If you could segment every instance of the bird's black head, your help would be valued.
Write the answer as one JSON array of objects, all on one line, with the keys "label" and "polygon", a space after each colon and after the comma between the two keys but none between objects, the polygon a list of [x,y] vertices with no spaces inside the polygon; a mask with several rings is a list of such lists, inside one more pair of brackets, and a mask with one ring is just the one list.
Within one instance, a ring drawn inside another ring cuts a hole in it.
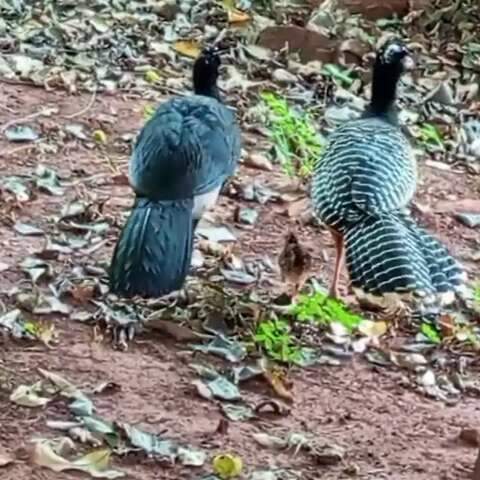
[{"label": "bird's black head", "polygon": [[286,240],[286,244],[294,244],[298,243],[297,237],[293,231],[289,231],[286,236],[285,239]]},{"label": "bird's black head", "polygon": [[196,94],[210,96],[217,98],[219,97],[217,85],[221,63],[220,55],[222,51],[219,47],[215,46],[211,47],[207,47],[203,50],[194,63],[193,72],[193,81],[194,91]]},{"label": "bird's black head", "polygon": [[372,91],[371,102],[366,113],[367,116],[379,116],[391,121],[396,121],[395,108],[396,90],[398,82],[402,74],[413,66],[413,60],[410,51],[402,40],[395,38],[387,41],[377,52],[373,70]]},{"label": "bird's black head", "polygon": [[394,70],[398,71],[400,75],[407,69],[411,67],[413,63],[410,50],[407,47],[404,42],[397,38],[393,38],[388,41],[378,50],[376,58],[376,69],[380,68]]}]

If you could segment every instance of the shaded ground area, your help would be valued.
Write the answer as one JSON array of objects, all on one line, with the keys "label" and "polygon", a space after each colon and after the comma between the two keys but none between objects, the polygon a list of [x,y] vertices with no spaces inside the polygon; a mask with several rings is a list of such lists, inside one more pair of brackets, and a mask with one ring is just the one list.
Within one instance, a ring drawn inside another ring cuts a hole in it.
[{"label": "shaded ground area", "polygon": [[[215,403],[200,399],[191,383],[195,376],[187,364],[192,360],[192,352],[158,334],[140,336],[126,352],[114,351],[107,338],[93,334],[92,327],[64,317],[53,316],[59,339],[59,345],[49,350],[36,343],[20,343],[7,338],[0,340],[0,446],[16,456],[16,463],[1,470],[2,479],[43,479],[78,478],[67,473],[58,474],[28,465],[23,449],[33,436],[53,436],[45,423],[47,419],[68,418],[68,412],[60,400],[43,409],[29,409],[16,406],[9,401],[9,393],[20,383],[32,383],[38,379],[35,369],[39,367],[60,373],[81,388],[90,389],[104,380],[121,386],[119,391],[96,396],[95,401],[99,414],[109,419],[135,424],[148,431],[191,443],[208,451],[209,459],[217,452],[232,451],[242,456],[247,470],[276,467],[290,469],[305,479],[333,479],[346,478],[407,480],[458,479],[467,478],[476,458],[476,451],[455,439],[463,428],[476,428],[480,423],[479,399],[467,398],[452,406],[426,399],[409,389],[405,373],[373,366],[356,359],[340,367],[321,366],[293,371],[289,378],[292,382],[295,401],[288,416],[266,414],[251,422],[230,422],[225,432],[216,430],[223,417]],[[41,164],[54,168],[68,186],[64,195],[54,196],[38,191],[30,202],[13,207],[10,202],[0,204],[0,230],[1,262],[8,265],[8,270],[2,272],[1,297],[6,307],[12,303],[11,290],[26,278],[17,266],[26,256],[43,249],[52,225],[51,219],[71,200],[86,199],[98,206],[95,215],[113,226],[121,223],[120,215],[131,204],[131,193],[124,184],[128,146],[126,142],[142,125],[145,100],[121,96],[69,96],[18,85],[0,84],[0,125],[23,118],[42,132],[42,140],[34,144],[16,146],[1,140],[0,145],[0,175],[29,175]],[[259,211],[258,228],[234,224],[234,211],[239,200],[222,197],[212,217],[233,226],[239,240],[233,248],[243,258],[270,258],[273,264],[282,247],[286,230],[293,228],[314,256],[315,274],[324,284],[331,273],[333,254],[329,237],[323,230],[297,222],[287,214],[288,204],[279,202],[253,206]],[[417,198],[423,222],[440,236],[465,263],[472,277],[479,276],[479,266],[473,259],[478,247],[478,238],[449,215],[436,215],[433,211],[437,201],[479,197],[478,179],[471,179],[462,173],[446,172],[422,165],[422,180]],[[347,453],[344,462],[331,467],[315,465],[303,455],[259,448],[252,438],[253,433],[283,434],[296,431],[306,432],[344,447]],[[201,478],[203,469],[180,469],[131,454],[125,458],[115,460],[115,465],[139,479]],[[117,229],[111,227],[106,242],[100,242],[86,254],[84,250],[59,257],[55,267],[61,271],[108,261]],[[87,133],[101,128],[108,136],[106,145],[83,143],[65,134],[61,124],[83,124]],[[275,189],[285,182],[284,175],[242,167],[236,181],[245,184],[254,180]],[[261,381],[250,381],[243,389],[248,403],[256,405],[273,394]],[[27,236],[16,233],[12,226],[19,222],[40,227],[47,235]],[[59,110],[49,116],[30,117],[48,106]],[[271,288],[282,291],[277,274]],[[204,470],[209,471],[209,460]]]}]

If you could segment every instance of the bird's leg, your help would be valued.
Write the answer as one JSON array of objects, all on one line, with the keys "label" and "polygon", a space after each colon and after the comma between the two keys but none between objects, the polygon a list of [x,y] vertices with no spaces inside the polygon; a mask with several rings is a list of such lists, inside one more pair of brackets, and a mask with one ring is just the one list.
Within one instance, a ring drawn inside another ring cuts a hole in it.
[{"label": "bird's leg", "polygon": [[109,315],[107,317],[108,328],[111,332],[112,336],[112,343],[115,348],[124,351],[126,351],[130,342],[134,339],[135,335],[143,329],[143,319],[140,313],[140,309],[135,300],[132,300],[129,307],[125,311],[119,310],[117,314]]},{"label": "bird's leg", "polygon": [[[134,339],[138,334],[143,332],[148,325],[148,319],[145,319],[142,314],[142,305],[134,299],[129,299],[128,305],[125,311],[118,309],[117,315],[107,315],[108,330],[112,336],[111,340],[114,347],[119,350],[126,351]],[[157,299],[154,306],[158,308],[170,307],[176,305],[188,305],[193,303],[195,292],[190,290],[187,283],[180,289],[169,293]]]},{"label": "bird's leg", "polygon": [[333,298],[338,298],[339,296],[338,285],[340,277],[341,272],[344,265],[345,255],[344,240],[342,235],[332,230],[330,230],[335,243],[336,253],[336,260],[334,273],[333,278],[329,292],[329,296]]},{"label": "bird's leg", "polygon": [[290,297],[292,301],[293,302],[296,297],[297,296],[300,289],[299,287],[299,283],[297,281],[293,281],[295,282],[292,282],[289,289],[290,291]]}]

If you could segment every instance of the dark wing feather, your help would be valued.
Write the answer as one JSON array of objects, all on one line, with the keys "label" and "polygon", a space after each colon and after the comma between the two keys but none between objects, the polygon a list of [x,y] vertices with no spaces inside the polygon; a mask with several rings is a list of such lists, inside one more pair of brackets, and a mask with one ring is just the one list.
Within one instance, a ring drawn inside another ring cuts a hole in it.
[{"label": "dark wing feather", "polygon": [[167,200],[181,198],[186,198],[206,192],[223,183],[233,172],[240,156],[240,133],[233,114],[224,105],[212,98],[194,95],[188,97],[172,99],[159,107],[154,115],[147,123],[138,137],[130,164],[130,178],[136,192],[152,198]]}]

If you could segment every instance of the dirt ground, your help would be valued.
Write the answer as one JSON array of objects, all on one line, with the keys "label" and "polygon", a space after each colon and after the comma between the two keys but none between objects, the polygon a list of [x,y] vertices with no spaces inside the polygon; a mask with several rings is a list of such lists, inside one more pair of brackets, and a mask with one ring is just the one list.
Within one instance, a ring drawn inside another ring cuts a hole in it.
[{"label": "dirt ground", "polygon": [[[150,432],[164,432],[168,436],[206,449],[212,457],[217,452],[233,451],[243,457],[247,471],[263,468],[288,468],[301,473],[301,479],[322,479],[457,480],[469,478],[477,453],[476,449],[463,444],[456,439],[462,428],[480,428],[480,404],[476,398],[465,398],[453,407],[429,400],[406,387],[404,373],[372,366],[356,359],[340,367],[323,366],[295,371],[292,375],[295,402],[288,416],[263,418],[259,421],[230,423],[226,434],[215,433],[222,416],[215,404],[199,398],[191,384],[194,376],[186,364],[190,354],[160,335],[143,335],[134,341],[127,352],[115,351],[108,342],[93,341],[92,327],[63,318],[55,318],[61,342],[51,350],[37,344],[25,344],[6,338],[0,339],[0,358],[5,370],[0,369],[0,446],[18,457],[14,464],[1,470],[2,480],[81,478],[78,474],[57,473],[30,466],[23,452],[32,437],[54,435],[45,425],[47,419],[68,418],[64,403],[55,403],[44,410],[18,407],[9,402],[9,394],[17,384],[38,379],[35,369],[39,367],[58,372],[82,388],[92,387],[102,381],[116,382],[121,391],[96,397],[95,402],[101,416],[137,425]],[[87,95],[75,96],[18,85],[0,84],[0,126],[21,118],[42,131],[42,141],[21,146],[0,139],[0,175],[29,174],[41,163],[55,168],[71,185],[64,196],[53,196],[41,193],[32,201],[14,211],[15,220],[49,229],[49,218],[58,213],[68,198],[88,198],[103,204],[102,215],[112,226],[131,202],[130,188],[118,184],[118,172],[125,173],[128,156],[123,136],[135,134],[142,123],[144,100],[119,94],[92,98]],[[298,224],[285,214],[286,206],[282,203],[255,208],[261,211],[256,228],[233,226],[240,240],[235,248],[245,257],[275,256],[280,251],[287,228],[294,228],[315,257],[316,275],[322,282],[329,278],[332,267],[332,244],[326,232]],[[300,431],[327,438],[347,450],[345,463],[331,467],[315,466],[304,456],[258,448],[251,435],[260,431],[275,433]],[[446,172],[423,166],[417,201],[425,212],[427,205],[432,211],[438,201],[459,198],[478,198],[480,193],[478,178],[470,178],[461,172]],[[6,206],[0,202],[0,260],[12,267],[3,273],[0,291],[2,302],[9,304],[8,291],[25,277],[16,266],[22,259],[42,247],[45,237],[18,236],[12,228]],[[438,215],[428,212],[422,214],[423,223],[436,232],[465,264],[471,278],[480,277],[480,265],[472,260],[472,254],[478,251],[478,233],[462,226],[449,215]],[[137,479],[200,479],[208,470],[183,469],[156,463],[139,455],[115,460],[115,465]],[[100,128],[108,134],[106,146],[90,148],[73,139],[58,137],[64,123],[83,123],[90,130]],[[63,268],[94,259],[107,262],[118,229],[112,227],[108,243],[92,253],[92,258],[65,260]],[[282,175],[242,167],[239,176],[241,182],[254,178],[266,184],[278,182]],[[248,386],[247,398],[253,405],[272,395],[265,385],[254,382]],[[234,200],[222,197],[215,212],[217,217],[233,225]],[[59,111],[49,116],[29,117],[47,106],[57,107]]]}]

